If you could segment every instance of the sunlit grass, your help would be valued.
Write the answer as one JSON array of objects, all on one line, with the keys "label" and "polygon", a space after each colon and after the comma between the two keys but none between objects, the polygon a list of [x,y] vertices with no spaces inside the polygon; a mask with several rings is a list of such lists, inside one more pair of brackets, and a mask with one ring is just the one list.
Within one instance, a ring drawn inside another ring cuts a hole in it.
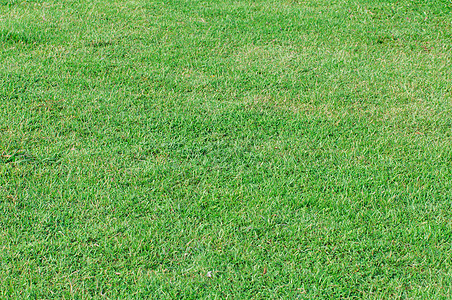
[{"label": "sunlit grass", "polygon": [[451,4],[447,1],[204,1],[0,1],[0,296],[8,298],[232,298],[450,298],[451,292],[452,109]]}]

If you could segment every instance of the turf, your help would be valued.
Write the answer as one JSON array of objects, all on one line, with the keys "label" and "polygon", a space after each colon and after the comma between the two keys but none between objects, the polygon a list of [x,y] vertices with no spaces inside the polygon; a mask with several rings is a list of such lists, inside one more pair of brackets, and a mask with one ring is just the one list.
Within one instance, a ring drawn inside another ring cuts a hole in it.
[{"label": "turf", "polygon": [[117,298],[187,299],[452,298],[452,5],[451,1],[290,0],[133,0],[34,0],[0,0],[0,298],[70,299]]}]

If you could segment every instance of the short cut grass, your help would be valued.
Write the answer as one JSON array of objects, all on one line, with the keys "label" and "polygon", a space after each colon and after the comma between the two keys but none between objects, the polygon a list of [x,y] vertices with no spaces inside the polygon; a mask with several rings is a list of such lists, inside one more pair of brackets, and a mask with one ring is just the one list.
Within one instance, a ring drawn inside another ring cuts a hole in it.
[{"label": "short cut grass", "polygon": [[120,0],[0,0],[0,298],[90,298],[214,299],[451,298],[452,272],[452,6],[450,1],[277,0]]}]

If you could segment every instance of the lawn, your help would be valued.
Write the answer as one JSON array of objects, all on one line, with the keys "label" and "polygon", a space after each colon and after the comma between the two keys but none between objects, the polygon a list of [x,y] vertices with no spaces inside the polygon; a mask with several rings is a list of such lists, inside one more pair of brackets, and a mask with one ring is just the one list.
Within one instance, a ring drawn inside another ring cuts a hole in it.
[{"label": "lawn", "polygon": [[448,0],[425,1],[325,0],[0,0],[0,298],[43,299],[140,298],[159,299],[274,299],[395,298],[450,299],[452,295],[452,2]]}]

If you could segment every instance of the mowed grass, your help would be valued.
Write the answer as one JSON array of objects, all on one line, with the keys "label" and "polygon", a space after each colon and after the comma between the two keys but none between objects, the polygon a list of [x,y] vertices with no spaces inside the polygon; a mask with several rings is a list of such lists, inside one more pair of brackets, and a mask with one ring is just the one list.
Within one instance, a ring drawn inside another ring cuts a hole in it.
[{"label": "mowed grass", "polygon": [[452,5],[450,1],[290,0],[166,0],[38,1],[0,0],[0,298],[75,299],[105,298],[200,299],[452,298]]}]

